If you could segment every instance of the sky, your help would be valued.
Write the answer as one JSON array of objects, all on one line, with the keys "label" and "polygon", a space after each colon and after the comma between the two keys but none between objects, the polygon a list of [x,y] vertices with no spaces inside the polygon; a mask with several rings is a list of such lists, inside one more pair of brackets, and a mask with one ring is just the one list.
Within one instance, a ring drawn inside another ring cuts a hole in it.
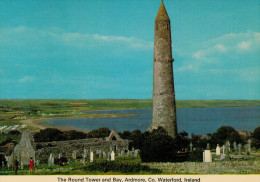
[{"label": "sky", "polygon": [[[0,0],[0,99],[151,99],[153,86],[153,57],[154,23],[161,1],[156,0],[48,0]],[[165,0],[164,4],[171,20],[173,63],[176,100],[260,100],[260,0],[254,0]]]}]

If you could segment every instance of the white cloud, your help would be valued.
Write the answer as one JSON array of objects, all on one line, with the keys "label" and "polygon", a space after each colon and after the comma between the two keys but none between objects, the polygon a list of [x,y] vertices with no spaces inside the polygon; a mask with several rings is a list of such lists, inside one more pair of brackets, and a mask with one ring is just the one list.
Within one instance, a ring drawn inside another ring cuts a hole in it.
[{"label": "white cloud", "polygon": [[19,83],[23,83],[32,82],[36,79],[35,78],[34,76],[25,76],[23,77],[18,80]]},{"label": "white cloud", "polygon": [[32,47],[42,45],[47,45],[51,43],[51,45],[56,44],[84,48],[88,48],[95,47],[93,48],[102,47],[112,47],[118,48],[118,46],[125,49],[138,50],[144,51],[153,49],[153,42],[140,39],[134,37],[130,37],[111,35],[105,35],[93,34],[74,32],[67,32],[64,30],[59,28],[53,27],[46,30],[36,29],[24,26],[20,26],[12,28],[0,28],[1,35],[0,33],[0,39],[3,45],[21,46],[23,44],[28,47]]},{"label": "white cloud", "polygon": [[244,42],[240,42],[238,45],[239,49],[246,50],[248,50],[250,47],[252,43],[250,42],[252,41],[242,41]]}]

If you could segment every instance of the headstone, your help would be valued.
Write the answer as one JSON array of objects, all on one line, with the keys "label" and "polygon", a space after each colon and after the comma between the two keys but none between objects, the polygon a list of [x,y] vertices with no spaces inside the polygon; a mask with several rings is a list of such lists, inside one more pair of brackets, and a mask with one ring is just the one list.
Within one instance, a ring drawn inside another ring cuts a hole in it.
[{"label": "headstone", "polygon": [[52,166],[52,160],[53,156],[52,158],[52,153],[51,153],[48,160],[48,165],[49,167]]},{"label": "headstone", "polygon": [[222,154],[225,154],[225,146],[223,144],[222,150]]},{"label": "headstone", "polygon": [[248,152],[251,153],[251,141],[252,140],[248,139]]},{"label": "headstone", "polygon": [[130,151],[128,149],[127,151],[127,156],[131,155],[130,154]]},{"label": "headstone", "polygon": [[106,152],[103,151],[103,158],[106,158]]},{"label": "headstone", "polygon": [[73,151],[72,156],[73,159],[76,160],[76,151]]},{"label": "headstone", "polygon": [[237,145],[235,141],[233,144],[233,149],[236,150],[237,150]]},{"label": "headstone", "polygon": [[137,157],[138,153],[138,150],[135,150],[134,152],[134,156]]},{"label": "headstone", "polygon": [[121,153],[121,157],[124,157],[124,150],[122,150]]},{"label": "headstone", "polygon": [[203,162],[212,162],[212,156],[210,150],[204,150],[203,155]]},{"label": "headstone", "polygon": [[59,153],[58,155],[58,159],[60,159],[62,157],[62,153]]},{"label": "headstone", "polygon": [[230,151],[230,144],[229,139],[226,143],[226,148],[227,146],[229,153]]},{"label": "headstone", "polygon": [[54,154],[52,157],[52,165],[54,165]]},{"label": "headstone", "polygon": [[248,145],[246,145],[248,144],[244,145],[245,153],[245,158],[249,157],[248,156]]},{"label": "headstone", "polygon": [[107,161],[110,161],[111,153],[109,152],[107,156]]},{"label": "headstone", "polygon": [[220,153],[220,149],[219,144],[217,144],[216,151],[216,155],[218,155],[219,157]]},{"label": "headstone", "polygon": [[193,146],[191,141],[190,144],[190,152],[192,152],[192,146]]},{"label": "headstone", "polygon": [[210,150],[210,146],[208,142],[207,145],[206,150]]},{"label": "headstone", "polygon": [[115,159],[115,154],[113,150],[111,153],[111,161],[114,161]]},{"label": "headstone", "polygon": [[242,147],[241,143],[238,144],[238,148],[239,152],[238,150],[238,155],[239,155],[243,154],[241,152],[241,147]]},{"label": "headstone", "polygon": [[229,152],[230,148],[228,143],[226,143],[225,150],[226,157],[228,157],[229,156]]},{"label": "headstone", "polygon": [[94,160],[93,152],[91,150],[90,155],[90,162],[93,162]]}]

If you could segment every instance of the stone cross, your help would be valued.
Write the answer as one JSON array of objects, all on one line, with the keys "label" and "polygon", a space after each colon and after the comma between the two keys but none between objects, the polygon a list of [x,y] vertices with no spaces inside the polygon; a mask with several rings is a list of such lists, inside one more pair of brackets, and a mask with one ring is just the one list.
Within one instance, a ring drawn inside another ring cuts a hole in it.
[{"label": "stone cross", "polygon": [[239,142],[238,147],[238,151],[239,149],[238,154],[239,155],[241,155],[241,148],[242,146]]},{"label": "stone cross", "polygon": [[237,145],[235,141],[233,144],[233,149],[236,150],[237,150]]},{"label": "stone cross", "polygon": [[248,139],[248,152],[251,153],[251,141],[252,140]]},{"label": "stone cross", "polygon": [[115,159],[115,154],[113,150],[111,153],[111,161],[114,161]]},{"label": "stone cross", "polygon": [[210,150],[210,146],[208,142],[207,145],[206,150]]},{"label": "stone cross", "polygon": [[193,146],[191,141],[189,147],[190,145],[190,152],[192,152],[192,148]]},{"label": "stone cross", "polygon": [[94,156],[92,150],[90,153],[90,162],[93,162],[94,160]]},{"label": "stone cross", "polygon": [[216,155],[220,155],[220,149],[219,144],[217,144],[216,151]]}]

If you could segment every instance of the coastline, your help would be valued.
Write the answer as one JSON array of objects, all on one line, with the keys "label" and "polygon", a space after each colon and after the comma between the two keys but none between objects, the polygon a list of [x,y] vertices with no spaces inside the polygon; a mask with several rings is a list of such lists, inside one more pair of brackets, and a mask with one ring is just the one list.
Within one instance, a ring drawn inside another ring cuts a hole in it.
[{"label": "coastline", "polygon": [[92,117],[94,116],[86,117],[88,116],[80,117],[81,116],[75,117],[62,117],[38,118],[34,118],[22,120],[20,121],[21,123],[38,129],[41,130],[48,128],[54,128],[58,129],[62,131],[74,130],[79,131],[86,133],[90,132],[89,131],[81,129],[77,129],[69,126],[57,126],[43,125],[43,123],[47,123],[47,121],[51,120],[68,119],[80,119],[97,118],[105,118],[122,117],[128,117],[139,116],[136,114],[117,114],[103,115],[101,114],[98,116]]}]

